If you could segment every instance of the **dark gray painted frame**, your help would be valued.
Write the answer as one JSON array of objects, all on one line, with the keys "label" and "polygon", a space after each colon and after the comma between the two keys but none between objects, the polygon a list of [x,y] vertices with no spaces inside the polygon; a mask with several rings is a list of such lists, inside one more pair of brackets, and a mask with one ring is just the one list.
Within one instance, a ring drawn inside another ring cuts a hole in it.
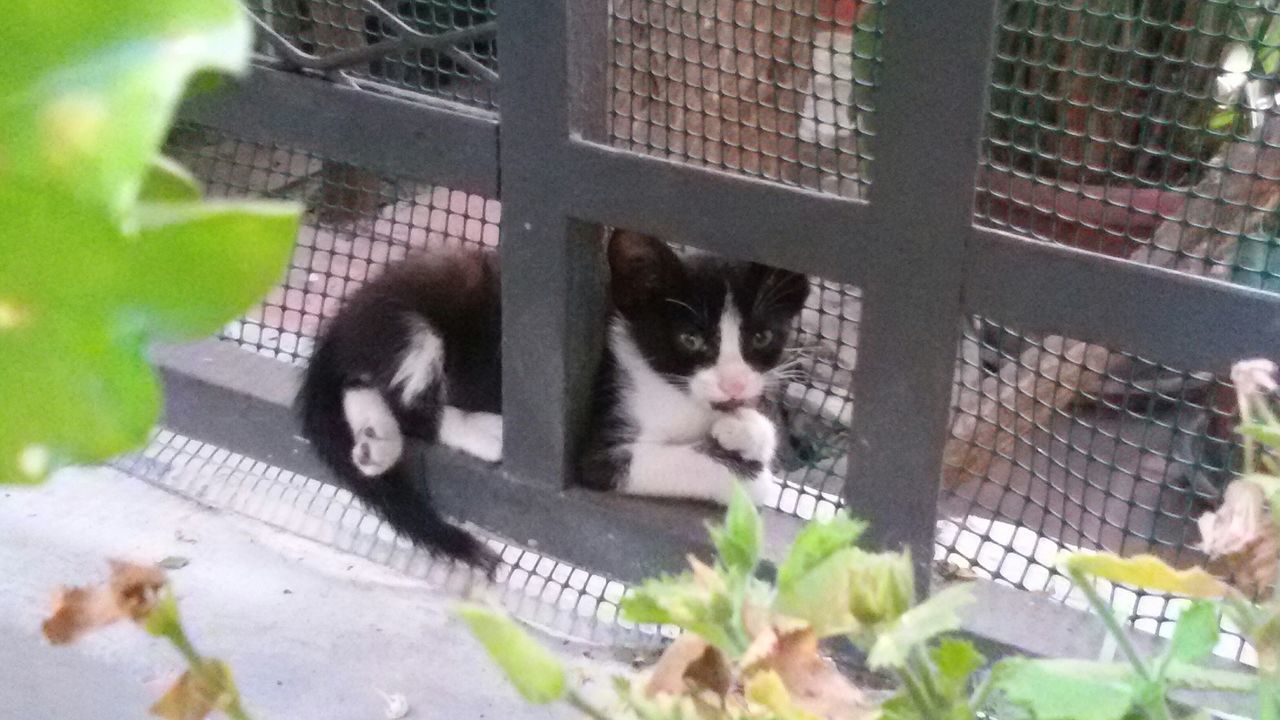
[{"label": "dark gray painted frame", "polygon": [[[308,77],[262,68],[230,90],[191,103],[186,116],[247,139],[291,144],[374,170],[492,196],[503,200],[506,458],[502,468],[490,468],[427,451],[436,490],[449,510],[510,538],[626,580],[679,566],[684,550],[701,547],[703,510],[567,491],[599,344],[604,274],[593,224],[620,225],[740,258],[749,258],[861,286],[865,303],[854,392],[858,400],[846,494],[885,545],[912,547],[923,573],[933,553],[938,476],[961,316],[977,313],[1025,330],[1045,330],[1093,341],[1175,367],[1221,370],[1243,355],[1273,355],[1280,342],[1280,296],[1018,237],[973,225],[972,207],[996,0],[943,3],[897,0],[885,15],[882,80],[876,92],[875,176],[866,203],[617,150],[606,145],[604,68],[608,36],[605,4],[588,0],[548,0],[505,4],[499,27],[501,124],[493,114],[427,99],[412,101],[358,91]],[[168,421],[175,429],[316,477],[328,477],[293,438],[287,407],[291,368],[210,342],[159,354],[169,387]],[[1010,645],[1039,649],[1041,625],[1012,622]]]}]

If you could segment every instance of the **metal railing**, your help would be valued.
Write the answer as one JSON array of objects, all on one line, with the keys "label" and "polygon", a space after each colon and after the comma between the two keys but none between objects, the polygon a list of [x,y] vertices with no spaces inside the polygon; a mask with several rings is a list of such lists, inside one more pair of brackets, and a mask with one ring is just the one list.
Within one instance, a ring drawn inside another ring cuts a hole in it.
[{"label": "metal railing", "polygon": [[[1162,372],[1189,383],[1242,357],[1275,355],[1280,342],[1280,296],[1245,285],[1270,287],[1269,261],[1219,252],[1202,264],[1224,272],[1187,270],[1202,246],[1167,239],[1207,228],[1243,241],[1266,242],[1258,227],[1207,221],[1200,201],[1266,215],[1276,201],[1220,189],[1234,178],[1276,184],[1264,163],[1232,166],[1232,147],[1272,151],[1265,134],[1229,127],[1198,150],[1187,149],[1184,104],[1223,104],[1188,87],[1215,78],[1212,51],[1241,40],[1229,22],[1147,9],[1130,16],[1041,0],[974,0],[952,3],[779,0],[552,0],[495,6],[478,0],[316,0],[271,5],[258,0],[265,55],[253,76],[222,93],[194,99],[183,113],[205,137],[173,143],[206,179],[223,172],[223,192],[272,192],[306,198],[313,217],[287,281],[260,312],[231,329],[238,342],[282,359],[304,361],[308,339],[345,292],[398,253],[442,241],[493,243],[500,214],[503,265],[505,459],[498,470],[429,450],[433,487],[450,512],[556,557],[626,580],[679,566],[685,550],[701,545],[704,510],[593,494],[570,485],[600,343],[605,300],[598,227],[622,226],[721,254],[806,272],[815,278],[813,342],[830,346],[830,380],[800,413],[829,427],[842,456],[797,461],[788,513],[808,516],[836,493],[871,523],[875,542],[912,548],[924,577],[935,558],[1025,589],[1053,589],[1053,565],[1040,556],[1038,541],[1133,551],[1160,546],[1179,553],[1192,542],[1190,494],[1168,488],[1175,453],[1150,428],[1176,434],[1189,397],[1167,396],[1174,420],[1128,400],[1161,393],[1143,383]],[[303,474],[326,478],[291,432],[289,378],[259,365],[264,359],[209,342],[161,357],[171,385],[169,421],[175,430]],[[1039,539],[1024,547],[1012,537],[1029,528]],[[821,414],[838,393],[840,409]]]}]

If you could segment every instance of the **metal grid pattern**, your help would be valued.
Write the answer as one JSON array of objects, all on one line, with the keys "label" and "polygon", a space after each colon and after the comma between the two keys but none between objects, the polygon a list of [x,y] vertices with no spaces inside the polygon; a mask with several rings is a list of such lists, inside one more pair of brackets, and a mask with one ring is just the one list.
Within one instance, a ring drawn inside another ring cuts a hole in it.
[{"label": "metal grid pattern", "polygon": [[[944,574],[960,572],[1067,599],[1071,582],[1056,570],[1061,550],[1106,550],[1126,555],[1153,553],[1179,566],[1207,561],[1194,547],[1199,538],[1194,518],[1215,505],[1235,469],[1229,439],[1213,435],[1209,428],[1233,422],[1231,407],[1222,405],[1233,388],[1208,374],[1185,372],[1061,336],[1019,333],[992,322],[976,318],[964,337],[958,364],[951,433],[946,449],[935,558]],[[1114,587],[1112,601],[1139,629],[1169,633],[1183,600]],[[1234,657],[1244,651],[1238,637],[1222,647]]]},{"label": "metal grid pattern", "polygon": [[1280,124],[1274,105],[1280,15],[1270,2],[1059,2],[1055,0],[1007,0],[1001,3],[982,165],[978,171],[978,221],[1053,242],[1269,290],[1280,289],[1280,252],[1276,252],[1276,209],[1280,202]]},{"label": "metal grid pattern", "polygon": [[[370,560],[454,594],[461,594],[484,581],[464,566],[431,557],[394,532],[345,490],[161,428],[144,451],[118,459],[114,464],[121,471],[203,505],[245,516],[291,533]],[[502,560],[494,580],[499,599],[513,614],[552,633],[578,640],[639,649],[652,649],[667,630],[651,626],[639,626],[617,619],[618,603],[628,588],[616,580],[557,560],[481,531],[481,535]]]},{"label": "metal grid pattern", "polygon": [[423,93],[484,108],[494,108],[497,103],[493,86],[497,78],[496,31],[496,0],[398,0],[392,3],[375,0],[251,0],[247,3],[258,19],[262,50],[273,60],[288,67],[315,70],[361,84]]},{"label": "metal grid pattern", "polygon": [[784,472],[784,489],[775,508],[801,518],[828,517],[844,504],[842,489],[847,470],[849,435],[853,412],[852,379],[857,357],[857,338],[862,306],[861,293],[857,287],[812,278],[810,294],[795,329],[792,350],[797,358],[796,373],[778,392],[783,413],[786,442],[780,443],[780,457]]},{"label": "metal grid pattern", "polygon": [[386,264],[402,258],[409,252],[458,246],[497,247],[501,209],[498,201],[441,187],[382,177],[351,165],[332,162],[305,151],[280,145],[245,142],[208,128],[183,123],[172,135],[168,151],[193,171],[212,196],[285,197],[305,202],[307,211],[284,282],[267,296],[262,305],[226,327],[223,336],[265,355],[287,361],[298,361],[309,357],[321,321],[335,314],[343,298],[379,273]]},{"label": "metal grid pattern", "polygon": [[873,134],[873,98],[879,59],[881,0],[615,0],[611,14],[609,134],[618,146],[855,198],[861,197],[869,180],[867,139]]}]

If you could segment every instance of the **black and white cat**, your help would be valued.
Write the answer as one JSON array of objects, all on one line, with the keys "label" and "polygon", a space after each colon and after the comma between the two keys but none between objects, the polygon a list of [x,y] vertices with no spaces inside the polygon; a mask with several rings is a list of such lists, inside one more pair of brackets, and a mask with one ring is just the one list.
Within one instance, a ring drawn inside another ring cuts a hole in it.
[{"label": "black and white cat", "polygon": [[[703,256],[681,258],[661,240],[619,230],[608,241],[612,305],[608,339],[593,399],[593,423],[578,482],[592,488],[630,494],[727,502],[736,482],[744,483],[759,503],[771,501],[779,486],[771,468],[777,443],[775,425],[759,410],[762,399],[784,374],[783,351],[809,289],[805,276],[752,263],[730,263]],[[411,478],[403,453],[408,437],[443,444],[490,462],[500,461],[502,450],[499,273],[493,253],[453,251],[426,254],[397,263],[351,297],[318,340],[298,397],[303,433],[324,461],[345,480],[351,491],[419,546],[492,571],[497,559],[479,540],[441,517],[420,483]]]}]

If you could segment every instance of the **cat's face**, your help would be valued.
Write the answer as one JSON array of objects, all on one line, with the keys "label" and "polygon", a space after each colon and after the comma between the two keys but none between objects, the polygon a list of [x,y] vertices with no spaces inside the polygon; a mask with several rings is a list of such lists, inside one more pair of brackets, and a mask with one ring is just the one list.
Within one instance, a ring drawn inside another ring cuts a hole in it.
[{"label": "cat's face", "polygon": [[724,263],[704,258],[683,262],[664,242],[620,230],[611,237],[609,248],[613,303],[628,325],[633,341],[649,365],[665,379],[699,401],[722,411],[756,404],[774,379],[796,317],[800,313],[809,289],[808,280],[801,274],[769,268],[755,263]]}]

